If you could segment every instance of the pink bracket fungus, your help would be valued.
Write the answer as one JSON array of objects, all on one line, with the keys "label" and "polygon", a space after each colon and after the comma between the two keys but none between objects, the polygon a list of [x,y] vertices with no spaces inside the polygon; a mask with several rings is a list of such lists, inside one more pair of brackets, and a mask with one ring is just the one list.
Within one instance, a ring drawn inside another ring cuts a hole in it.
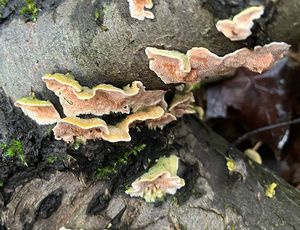
[{"label": "pink bracket fungus", "polygon": [[264,7],[262,6],[254,6],[246,9],[241,12],[235,16],[234,15],[233,20],[225,19],[227,20],[219,20],[216,25],[217,30],[221,32],[228,38],[232,41],[237,41],[244,40],[251,35],[251,29],[254,25],[253,20],[258,19],[263,15],[264,11]]},{"label": "pink bracket fungus", "polygon": [[173,99],[170,104],[168,109],[171,113],[172,114],[178,118],[182,117],[185,114],[192,114],[196,112],[193,105],[191,104],[195,102],[195,100],[192,92],[188,92],[186,93],[181,94],[177,93],[173,98]]},{"label": "pink bracket fungus", "polygon": [[188,56],[184,54],[177,51],[172,51],[159,49],[151,47],[147,47],[145,51],[148,57],[149,61],[149,68],[155,72],[162,80],[165,83],[177,83],[182,82],[182,79],[189,75],[191,71],[191,67],[190,62]]},{"label": "pink bracket fungus", "polygon": [[48,89],[52,90],[59,98],[65,114],[68,116],[77,116],[81,114],[91,114],[99,116],[113,112],[116,113],[129,113],[131,108],[135,111],[146,106],[152,106],[159,105],[165,108],[167,105],[164,99],[165,92],[162,90],[148,90],[146,91],[143,85],[140,81],[134,81],[130,86],[128,85],[121,89],[108,84],[101,84],[96,86],[91,89],[87,87],[83,87],[75,80],[73,76],[69,74],[65,75],[61,74],[48,74],[42,78]]},{"label": "pink bracket fungus", "polygon": [[63,139],[65,142],[69,143],[73,143],[76,141],[78,141],[85,144],[86,140],[93,139],[93,140],[97,139],[101,139],[103,133],[107,133],[109,132],[108,127],[105,121],[101,119],[97,118],[87,119],[83,119],[76,117],[67,117],[62,119],[61,119],[53,129],[53,132],[55,136],[55,139],[59,140]]},{"label": "pink bracket fungus", "polygon": [[196,113],[196,111],[193,104],[195,101],[193,94],[194,93],[188,92],[181,92],[175,94],[169,106],[167,111],[163,116],[158,119],[157,119],[146,121],[147,126],[151,129],[161,128],[159,129],[161,129],[166,125],[175,120],[176,120],[181,117],[185,114],[191,114]]},{"label": "pink bracket fungus", "polygon": [[153,129],[155,130],[157,128],[163,129],[165,125],[166,125],[178,119],[172,114],[168,112],[166,112],[161,117],[157,119],[149,120],[145,122],[149,129]]},{"label": "pink bracket fungus", "polygon": [[73,143],[78,140],[84,143],[88,140],[92,140],[101,139],[111,142],[130,141],[131,139],[129,132],[130,126],[139,121],[143,121],[160,118],[164,113],[164,109],[158,106],[145,108],[127,116],[124,120],[114,126],[112,125],[108,125],[102,120],[98,118],[88,119],[84,119],[72,117],[68,117],[61,120],[56,125],[53,130],[55,138],[58,140],[63,140],[69,143]]},{"label": "pink bracket fungus", "polygon": [[154,19],[154,14],[150,11],[145,10],[145,8],[150,9],[153,7],[153,3],[152,0],[128,0],[129,4],[129,8],[131,17],[135,18],[139,20],[144,20],[145,18]]},{"label": "pink bracket fungus", "polygon": [[147,47],[145,51],[149,60],[149,68],[157,74],[165,84],[174,83],[194,83],[205,79],[209,79],[218,76],[223,76],[233,74],[236,69],[240,67],[243,67],[255,72],[261,73],[266,70],[270,69],[277,61],[285,56],[291,46],[283,42],[273,42],[263,46],[255,46],[253,51],[247,48],[243,48],[222,57],[218,56],[207,49],[202,47],[190,49],[185,56],[185,54],[179,55],[177,51],[171,51],[156,49],[158,48]]},{"label": "pink bracket fungus", "polygon": [[176,155],[172,155],[169,157],[163,157],[159,158],[155,165],[152,167],[144,174],[133,182],[130,189],[125,192],[132,197],[140,197],[144,198],[146,202],[154,202],[158,199],[162,199],[166,194],[175,194],[177,189],[179,189],[185,185],[185,181],[181,178],[177,176],[178,165],[179,163],[179,159]]},{"label": "pink bracket fungus", "polygon": [[20,107],[25,115],[29,116],[30,118],[34,120],[40,125],[46,125],[53,124],[60,120],[60,116],[51,102],[47,101],[39,100],[33,97],[25,97],[17,100],[14,104],[16,107]]},{"label": "pink bracket fungus", "polygon": [[111,142],[126,141],[130,141],[131,139],[129,132],[129,126],[139,121],[140,122],[148,120],[151,120],[160,118],[165,113],[164,109],[158,106],[154,106],[156,107],[147,107],[142,110],[136,112],[127,116],[124,120],[114,126],[109,126],[109,134],[103,134],[103,139],[108,141]]}]

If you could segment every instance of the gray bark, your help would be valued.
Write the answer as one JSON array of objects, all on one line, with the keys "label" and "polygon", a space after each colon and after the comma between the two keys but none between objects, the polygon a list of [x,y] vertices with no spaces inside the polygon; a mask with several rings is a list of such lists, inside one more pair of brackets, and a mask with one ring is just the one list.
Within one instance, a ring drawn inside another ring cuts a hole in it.
[{"label": "gray bark", "polygon": [[[114,0],[110,1],[101,1],[105,7],[102,11],[104,15],[103,25],[108,28],[107,32],[95,22],[94,14],[98,5],[93,1],[79,1],[65,0],[54,10],[41,13],[36,23],[26,22],[17,17],[11,17],[0,26],[0,84],[9,96],[15,99],[29,94],[30,90],[43,93],[45,98],[50,99],[54,96],[47,91],[40,78],[46,73],[71,71],[82,84],[90,86],[102,82],[108,82],[121,86],[135,80],[141,80],[148,88],[161,88],[166,87],[148,68],[148,62],[143,50],[148,46],[153,46],[179,50],[183,52],[195,46],[203,46],[220,55],[231,52],[246,45],[262,44],[271,41],[284,41],[291,44],[296,48],[299,43],[300,31],[299,0],[279,1],[264,1],[160,0],[154,0],[155,5],[152,11],[156,18],[152,20],[139,21],[130,17],[127,1]],[[85,181],[70,172],[55,172],[46,179],[34,179],[18,187],[7,204],[1,214],[1,218],[8,229],[57,229],[63,226],[69,228],[102,229],[110,224],[116,229],[160,229],[164,226],[176,229],[299,229],[300,217],[300,193],[267,170],[243,158],[241,153],[234,149],[230,155],[236,160],[241,159],[246,165],[245,181],[237,174],[230,175],[226,167],[226,154],[228,143],[195,120],[187,118],[174,129],[175,138],[174,153],[179,155],[186,169],[193,169],[187,181],[187,186],[174,197],[169,196],[159,206],[147,203],[141,199],[128,197],[121,188],[109,195],[109,181]],[[218,18],[226,18],[236,13],[247,5],[262,2],[276,11],[270,11],[270,19],[261,20],[262,31],[246,42],[231,42],[216,30],[214,25]],[[92,215],[87,212],[91,203],[100,203],[103,199],[108,203],[99,214]],[[275,181],[278,185],[275,196],[272,200],[264,195],[266,186]],[[230,2],[238,2],[237,7],[226,4]],[[215,4],[220,7],[224,3],[224,8],[211,7]],[[45,214],[39,210],[53,210]]]},{"label": "gray bark", "polygon": [[[226,54],[246,45],[263,44],[273,41],[284,41],[295,46],[299,44],[300,29],[299,0],[282,1],[258,0],[237,1],[227,0],[220,1],[206,0],[154,0],[155,5],[152,11],[155,16],[155,20],[140,21],[130,17],[127,1],[114,0],[110,1],[100,1],[102,7],[95,1],[79,1],[65,0],[53,10],[41,12],[36,22],[25,22],[18,17],[11,17],[0,26],[0,83],[8,95],[14,99],[28,95],[31,89],[37,92],[43,92],[45,97],[49,96],[41,80],[42,76],[47,73],[60,72],[73,72],[78,80],[83,84],[90,86],[102,82],[107,82],[122,86],[134,80],[141,80],[149,88],[159,88],[166,87],[148,68],[148,62],[144,51],[147,46],[162,47],[168,49],[175,49],[184,52],[192,47],[203,46],[220,55]],[[259,23],[258,27],[253,37],[244,42],[232,42],[216,30],[215,23],[220,18],[228,18],[247,6],[261,4],[266,6],[266,15]],[[98,8],[103,20],[102,26],[97,25],[94,14]],[[102,28],[107,26],[107,30]]]},{"label": "gray bark", "polygon": [[[22,229],[26,226],[35,229],[57,229],[63,226],[67,228],[102,229],[111,224],[113,229],[163,229],[183,229],[194,230],[209,229],[213,230],[228,229],[269,229],[292,230],[299,229],[300,217],[300,193],[268,170],[244,158],[242,153],[235,149],[230,153],[231,157],[237,161],[241,160],[245,165],[244,178],[237,174],[229,174],[226,165],[226,152],[228,143],[192,117],[187,117],[174,129],[175,141],[173,153],[180,157],[186,171],[192,171],[186,180],[186,186],[174,196],[168,196],[166,200],[158,205],[147,203],[138,198],[131,198],[125,194],[123,189],[119,189],[112,194],[108,194],[109,186],[109,181],[87,182],[86,184],[82,178],[78,178],[70,172],[56,172],[47,179],[34,179],[17,189],[7,205],[5,210],[2,214],[2,218],[8,229]],[[87,208],[91,202],[100,205],[103,200],[109,201],[107,206],[97,215],[88,214]],[[273,182],[278,184],[274,198],[265,197],[266,186]],[[42,213],[38,210],[47,210],[47,205],[56,207],[55,211],[47,215],[47,212]]]}]

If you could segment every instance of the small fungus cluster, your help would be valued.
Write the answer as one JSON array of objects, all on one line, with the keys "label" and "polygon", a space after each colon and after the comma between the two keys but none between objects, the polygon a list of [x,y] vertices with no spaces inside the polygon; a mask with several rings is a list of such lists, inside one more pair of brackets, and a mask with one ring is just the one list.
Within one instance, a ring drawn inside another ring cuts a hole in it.
[{"label": "small fungus cluster", "polygon": [[177,175],[178,166],[179,162],[179,158],[174,155],[169,156],[171,157],[163,157],[159,158],[155,165],[148,170],[145,174],[138,178],[132,183],[131,188],[125,192],[132,197],[142,197],[148,202],[154,202],[158,199],[162,199],[166,194],[175,194],[177,189],[179,189],[185,185],[185,181]]},{"label": "small fungus cluster", "polygon": [[[162,128],[167,124],[186,114],[196,112],[192,104],[194,100],[192,93],[177,92],[174,97],[169,107],[164,99],[165,91],[161,90],[146,90],[141,82],[135,81],[121,89],[108,84],[101,84],[96,86],[91,89],[80,85],[70,73],[65,75],[57,73],[55,74],[47,74],[42,78],[48,88],[58,96],[66,117],[61,118],[53,105],[48,101],[39,100],[34,97],[27,97],[19,99],[15,102],[15,106],[20,107],[24,113],[41,125],[53,124],[57,123],[53,129],[54,135],[57,140],[63,140],[68,143],[79,142],[85,144],[87,140],[91,140],[102,139],[111,142],[130,141],[129,128],[140,122],[145,122],[148,127],[153,129]],[[80,115],[89,114],[99,116],[112,113],[117,113],[130,114],[124,119],[115,125],[109,125],[104,120],[95,117],[90,119],[77,117]]]},{"label": "small fungus cluster", "polygon": [[251,35],[251,28],[252,28],[254,24],[253,20],[258,19],[264,14],[264,7],[262,6],[254,6],[246,9],[241,12],[235,16],[234,16],[232,20],[228,19],[224,20],[219,20],[216,25],[217,30],[221,32],[228,38],[232,41],[237,41],[244,40]]},{"label": "small fungus cluster", "polygon": [[150,9],[152,9],[153,5],[153,4],[152,0],[128,0],[129,4],[129,8],[131,17],[135,18],[139,20],[144,20],[145,18],[154,19],[154,14],[150,11],[145,10],[145,8]]},{"label": "small fungus cluster", "polygon": [[46,125],[53,124],[59,121],[60,120],[60,116],[51,102],[47,101],[39,100],[33,96],[31,97],[26,97],[19,99],[15,102],[15,106],[21,108],[24,114],[28,116],[32,119],[36,121],[39,125]]},{"label": "small fungus cluster", "polygon": [[147,47],[145,51],[149,60],[149,68],[155,72],[165,84],[174,83],[189,83],[198,82],[204,79],[212,78],[218,76],[223,76],[233,74],[236,69],[240,67],[244,67],[254,72],[262,73],[264,71],[269,69],[280,59],[286,55],[289,49],[290,45],[283,42],[273,42],[263,46],[255,46],[253,51],[247,48],[243,48],[222,57],[218,56],[207,49],[202,47],[189,49],[185,55],[177,51],[171,51],[159,49],[151,47]]},{"label": "small fungus cluster", "polygon": [[164,99],[165,92],[162,90],[148,90],[146,91],[143,85],[140,81],[135,81],[130,85],[125,86],[123,90],[108,84],[99,84],[91,89],[87,87],[83,87],[76,81],[72,75],[68,74],[65,75],[61,74],[47,74],[42,79],[46,84],[47,88],[54,92],[59,98],[60,102],[63,107],[64,113],[67,116],[76,116],[84,114],[92,114],[98,116],[112,113],[124,113],[128,114],[131,110],[136,111],[146,106],[159,105],[165,109],[167,105]]}]

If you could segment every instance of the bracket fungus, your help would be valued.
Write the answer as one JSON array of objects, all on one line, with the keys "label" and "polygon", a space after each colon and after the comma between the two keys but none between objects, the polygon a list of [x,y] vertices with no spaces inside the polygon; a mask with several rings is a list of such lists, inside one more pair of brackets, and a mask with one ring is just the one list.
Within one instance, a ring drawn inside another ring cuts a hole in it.
[{"label": "bracket fungus", "polygon": [[[68,143],[73,143],[77,141],[84,143],[88,140],[102,139],[111,142],[130,141],[131,137],[129,133],[129,128],[138,122],[145,122],[148,127],[154,129],[158,127],[161,128],[185,114],[194,112],[192,103],[194,102],[193,94],[189,92],[177,94],[176,93],[169,108],[164,98],[166,92],[162,90],[146,90],[140,81],[135,81],[121,89],[108,84],[99,84],[91,89],[80,85],[71,74],[47,74],[42,79],[46,84],[47,88],[51,90],[58,96],[64,112],[67,117],[61,119],[51,102],[38,100],[34,98],[23,98],[16,101],[15,105],[22,108],[23,112],[39,123],[37,124],[50,124],[57,123],[53,129],[54,135],[57,140],[63,140]],[[119,113],[117,112],[130,114],[123,120],[115,125],[110,125],[100,118],[83,119],[76,116],[83,114],[90,114],[98,116],[112,113],[110,112]]]},{"label": "bracket fungus", "polygon": [[155,107],[146,107],[145,109],[141,110],[129,115],[122,121],[114,126],[109,126],[109,134],[103,134],[103,139],[108,141],[111,142],[126,141],[130,141],[131,139],[129,132],[129,127],[137,122],[142,122],[148,120],[157,119],[164,115],[164,109],[158,106],[153,106]]},{"label": "bracket fungus", "polygon": [[172,51],[162,50],[148,46],[145,51],[149,60],[149,68],[157,74],[165,84],[174,83],[191,83],[198,82],[204,79],[209,79],[218,76],[224,76],[233,74],[236,69],[240,67],[244,67],[254,72],[262,73],[262,72],[271,68],[277,61],[285,56],[291,46],[283,42],[273,42],[263,46],[255,46],[253,51],[247,48],[243,48],[222,57],[218,56],[207,49],[202,47],[190,49],[185,56],[185,54],[178,55],[178,51]]},{"label": "bracket fungus", "polygon": [[196,112],[193,105],[191,104],[195,102],[195,100],[192,92],[189,92],[185,93],[181,93],[183,94],[178,93],[174,96],[170,104],[168,109],[172,114],[178,118],[182,117],[185,114],[192,114]]},{"label": "bracket fungus", "polygon": [[79,141],[84,143],[88,140],[92,140],[101,139],[111,142],[130,141],[131,139],[129,132],[130,126],[139,121],[145,121],[150,119],[156,119],[160,117],[164,114],[164,109],[158,106],[148,107],[143,110],[141,110],[129,115],[122,121],[115,125],[107,125],[106,122],[99,118],[85,119],[74,117],[67,117],[59,121],[53,130],[55,138],[58,140],[63,140],[68,143],[74,143],[75,141]]},{"label": "bracket fungus", "polygon": [[154,14],[150,11],[145,10],[145,8],[150,9],[152,9],[153,5],[153,4],[152,0],[128,0],[129,4],[129,8],[131,17],[135,18],[139,20],[144,20],[145,18],[154,19]]},{"label": "bracket fungus", "polygon": [[65,115],[68,116],[77,116],[83,114],[91,114],[99,116],[106,114],[115,113],[129,113],[131,108],[135,111],[146,106],[152,106],[159,105],[165,108],[167,105],[164,99],[165,90],[148,90],[146,91],[143,85],[140,81],[134,81],[131,85],[128,85],[121,89],[108,84],[99,84],[91,89],[87,87],[83,87],[75,80],[73,76],[69,74],[65,75],[61,74],[47,74],[42,78],[48,89],[52,90],[59,98]]},{"label": "bracket fungus", "polygon": [[224,20],[219,20],[216,24],[216,26],[217,30],[221,32],[228,38],[232,41],[237,41],[244,40],[251,35],[251,28],[252,28],[254,24],[253,20],[258,19],[264,14],[264,6],[254,6],[246,9],[234,16],[232,20],[228,19]]},{"label": "bracket fungus", "polygon": [[29,116],[30,118],[34,120],[40,125],[44,125],[53,124],[60,120],[60,116],[51,102],[37,99],[33,97],[25,97],[17,100],[14,104],[16,107],[20,107],[25,115]]},{"label": "bracket fungus", "polygon": [[193,104],[195,101],[193,94],[194,93],[188,92],[183,92],[179,93],[176,93],[173,98],[165,114],[161,117],[157,119],[146,121],[147,126],[152,129],[160,128],[161,129],[166,125],[173,121],[174,121],[181,117],[185,114],[191,114],[196,113],[196,111]]},{"label": "bracket fungus", "polygon": [[169,156],[171,157],[163,157],[159,158],[155,165],[148,170],[145,174],[138,178],[132,183],[131,188],[125,192],[132,197],[140,197],[144,198],[146,202],[154,202],[158,199],[162,199],[166,194],[175,194],[177,189],[179,189],[185,185],[185,181],[177,175],[178,166],[179,162],[179,158],[174,155]]},{"label": "bracket fungus", "polygon": [[53,132],[55,136],[55,139],[59,140],[63,139],[64,141],[68,143],[72,143],[76,141],[79,141],[86,144],[86,140],[93,139],[101,139],[103,133],[107,133],[109,132],[108,127],[105,121],[99,118],[83,119],[76,117],[67,117],[62,119],[61,119],[53,129]]}]

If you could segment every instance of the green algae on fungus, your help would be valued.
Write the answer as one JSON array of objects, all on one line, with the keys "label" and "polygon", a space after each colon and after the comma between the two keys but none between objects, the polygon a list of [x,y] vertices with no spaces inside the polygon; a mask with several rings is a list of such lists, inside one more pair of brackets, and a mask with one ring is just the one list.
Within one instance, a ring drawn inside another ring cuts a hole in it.
[{"label": "green algae on fungus", "polygon": [[16,107],[20,107],[25,115],[26,115],[36,122],[40,125],[44,125],[53,124],[60,120],[60,116],[51,102],[37,99],[33,96],[31,97],[24,97],[17,100],[14,104]]},{"label": "green algae on fungus", "polygon": [[83,114],[91,114],[99,116],[112,113],[130,113],[130,110],[137,111],[137,110],[147,106],[154,106],[158,105],[164,108],[168,107],[164,99],[165,91],[161,90],[146,90],[141,81],[134,81],[131,85],[127,85],[121,89],[109,84],[100,84],[90,88],[82,86],[75,80],[73,76],[69,74],[65,75],[57,73],[55,74],[47,74],[42,78],[48,89],[52,90],[59,98],[65,115],[68,116],[77,116]]},{"label": "green algae on fungus", "polygon": [[155,201],[163,198],[167,194],[175,194],[177,190],[185,185],[185,181],[181,178],[177,176],[178,165],[179,163],[179,159],[176,155],[172,155],[168,157],[162,157],[157,160],[156,164],[152,167],[145,173],[134,181],[131,186],[126,192],[128,194],[132,197],[140,197],[144,198],[146,202],[155,202]]},{"label": "green algae on fungus", "polygon": [[283,42],[273,42],[262,46],[257,46],[252,50],[245,48],[239,49],[232,53],[226,54],[225,56],[221,57],[213,53],[209,50],[203,47],[195,47],[187,51],[186,55],[178,52],[179,51],[171,51],[148,47],[145,50],[149,60],[149,68],[156,73],[159,78],[166,84],[175,83],[192,83],[199,82],[202,80],[206,80],[213,79],[217,76],[227,76],[235,72],[236,68],[243,67],[255,72],[260,73],[271,68],[277,61],[287,55],[290,45]]},{"label": "green algae on fungus", "polygon": [[129,133],[129,128],[138,122],[141,122],[154,119],[158,119],[163,115],[165,111],[159,106],[155,106],[151,107],[147,107],[127,116],[127,117],[120,122],[115,125],[108,125],[103,119],[97,118],[86,119],[75,117],[68,117],[61,119],[53,129],[55,139],[59,140],[63,140],[68,143],[74,143],[75,141],[79,141],[84,144],[85,144],[87,140],[91,140],[102,139],[111,142],[130,141],[131,137]]},{"label": "green algae on fungus", "polygon": [[147,126],[151,129],[155,129],[158,128],[163,129],[165,125],[169,124],[171,122],[176,120],[186,114],[190,114],[197,113],[193,104],[195,101],[193,94],[190,92],[177,92],[174,96],[166,112],[161,118],[153,120],[146,121]]}]

